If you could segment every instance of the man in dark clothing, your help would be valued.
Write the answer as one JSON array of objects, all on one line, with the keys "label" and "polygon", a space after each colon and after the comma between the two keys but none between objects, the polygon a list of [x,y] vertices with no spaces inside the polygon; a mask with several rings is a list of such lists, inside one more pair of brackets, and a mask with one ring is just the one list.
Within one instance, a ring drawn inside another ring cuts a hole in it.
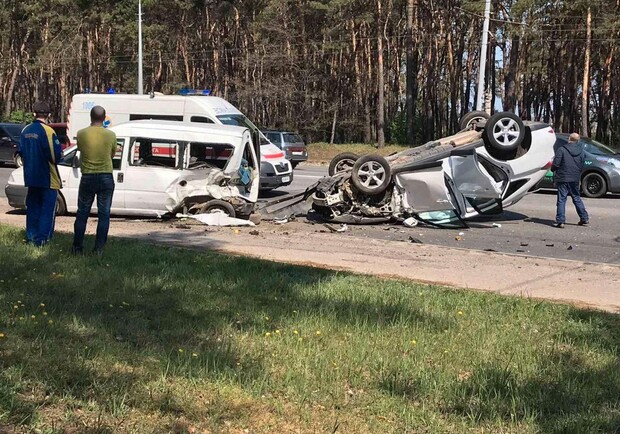
[{"label": "man in dark clothing", "polygon": [[589,224],[589,217],[584,204],[580,196],[580,184],[581,174],[585,161],[585,153],[578,133],[574,133],[569,136],[568,143],[559,147],[556,151],[551,169],[554,173],[554,180],[557,190],[557,202],[556,227],[563,228],[566,220],[565,213],[565,208],[567,196],[571,196],[573,203],[580,218],[579,225],[583,226]]},{"label": "man in dark clothing", "polygon": [[56,203],[58,190],[63,187],[56,163],[61,159],[62,150],[61,145],[53,129],[46,124],[52,110],[46,102],[36,102],[33,107],[35,119],[32,123],[25,127],[21,134],[18,152],[22,156],[25,185],[28,189],[26,200],[26,235],[27,241],[39,247],[51,240],[54,230]]}]

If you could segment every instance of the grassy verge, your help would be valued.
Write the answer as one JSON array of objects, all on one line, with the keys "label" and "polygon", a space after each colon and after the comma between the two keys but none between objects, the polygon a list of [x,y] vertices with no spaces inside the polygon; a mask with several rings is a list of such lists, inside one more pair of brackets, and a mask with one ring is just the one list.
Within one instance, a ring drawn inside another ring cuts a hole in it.
[{"label": "grassy verge", "polygon": [[154,247],[137,242],[112,240],[103,258],[68,256],[69,237],[59,235],[53,245],[39,251],[22,243],[23,232],[0,225],[0,432],[92,433],[246,432],[439,433],[473,432],[558,433],[614,432],[620,425],[619,317],[541,302],[444,289],[431,286],[178,249]]},{"label": "grassy verge", "polygon": [[385,156],[407,149],[406,147],[398,145],[388,145],[381,149],[377,149],[375,145],[369,144],[335,144],[331,145],[327,143],[313,143],[308,145],[308,163],[319,164],[328,164],[332,159],[336,155],[343,152],[352,152],[361,155],[373,153],[379,154]]}]

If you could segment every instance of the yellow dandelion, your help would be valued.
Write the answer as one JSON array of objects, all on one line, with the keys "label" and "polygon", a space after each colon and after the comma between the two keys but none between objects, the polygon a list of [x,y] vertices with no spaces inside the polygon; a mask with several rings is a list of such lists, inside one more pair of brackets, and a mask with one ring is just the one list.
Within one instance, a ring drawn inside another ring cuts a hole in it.
[{"label": "yellow dandelion", "polygon": [[49,319],[51,320],[48,320],[48,324],[51,324],[49,325],[53,324],[53,320]]},{"label": "yellow dandelion", "polygon": [[183,353],[185,351],[181,348],[179,348],[178,351],[179,353]]},{"label": "yellow dandelion", "polygon": [[269,321],[270,319],[270,317],[266,316],[264,317],[266,321]]},{"label": "yellow dandelion", "polygon": [[35,315],[31,315],[31,319],[36,319],[36,316]]},{"label": "yellow dandelion", "polygon": [[316,333],[317,336],[320,336],[321,335],[321,331],[319,330],[317,330]]},{"label": "yellow dandelion", "polygon": [[7,336],[3,333],[0,333],[0,339],[2,339],[6,337]]},{"label": "yellow dandelion", "polygon": [[299,334],[298,330],[294,330],[293,332],[296,336],[297,335]]},{"label": "yellow dandelion", "polygon": [[417,343],[417,342],[415,339],[410,341],[411,345],[416,345]]},{"label": "yellow dandelion", "polygon": [[192,357],[195,358],[199,357],[198,356],[198,354],[196,353],[192,353]]},{"label": "yellow dandelion", "polygon": [[462,311],[458,311],[457,314],[459,315],[463,315],[463,312]]},{"label": "yellow dandelion", "polygon": [[40,303],[39,306],[41,307],[45,307],[45,304],[44,303]]},{"label": "yellow dandelion", "polygon": [[44,315],[42,316],[46,316],[49,314],[46,312],[41,313]]},{"label": "yellow dandelion", "polygon": [[266,332],[265,335],[267,337],[271,336],[271,333],[270,332]]},{"label": "yellow dandelion", "polygon": [[280,330],[278,329],[276,330],[275,331],[276,334],[280,334]]}]

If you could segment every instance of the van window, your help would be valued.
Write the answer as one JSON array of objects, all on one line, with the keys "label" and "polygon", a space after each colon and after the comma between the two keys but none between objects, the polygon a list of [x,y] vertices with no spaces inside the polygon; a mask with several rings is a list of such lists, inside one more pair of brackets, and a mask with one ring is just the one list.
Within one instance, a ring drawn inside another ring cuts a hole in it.
[{"label": "van window", "polygon": [[154,120],[175,121],[183,121],[183,116],[175,115],[165,115],[143,114],[130,114],[129,119],[130,121],[141,120]]},{"label": "van window", "polygon": [[214,124],[215,122],[211,119],[207,117],[201,116],[192,116],[190,119],[191,122],[198,123]]},{"label": "van window", "polygon": [[114,170],[119,170],[121,169],[122,157],[123,149],[125,141],[125,139],[117,139],[117,147],[116,152],[112,160]]},{"label": "van window", "polygon": [[150,166],[176,168],[178,163],[178,151],[179,147],[177,142],[158,139],[140,138],[135,138],[129,153],[131,165],[141,167]]},{"label": "van window", "polygon": [[196,142],[193,142],[189,144],[189,162],[187,166],[190,169],[196,169],[210,167],[216,167],[223,170],[233,153],[234,147],[229,144],[200,143]]}]

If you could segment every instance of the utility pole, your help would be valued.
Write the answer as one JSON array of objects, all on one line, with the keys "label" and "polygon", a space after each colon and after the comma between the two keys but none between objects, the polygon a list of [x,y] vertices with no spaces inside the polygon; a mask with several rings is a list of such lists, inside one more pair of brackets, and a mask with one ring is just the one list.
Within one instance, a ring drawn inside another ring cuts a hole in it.
[{"label": "utility pole", "polygon": [[488,38],[490,19],[491,0],[486,0],[484,20],[480,57],[480,64],[478,82],[478,86],[476,106],[476,111],[481,111],[484,109],[485,97],[485,83],[486,67],[488,44]]},{"label": "utility pole", "polygon": [[138,15],[138,94],[141,95],[143,94],[143,67],[142,34],[142,13],[141,0],[139,0]]}]

